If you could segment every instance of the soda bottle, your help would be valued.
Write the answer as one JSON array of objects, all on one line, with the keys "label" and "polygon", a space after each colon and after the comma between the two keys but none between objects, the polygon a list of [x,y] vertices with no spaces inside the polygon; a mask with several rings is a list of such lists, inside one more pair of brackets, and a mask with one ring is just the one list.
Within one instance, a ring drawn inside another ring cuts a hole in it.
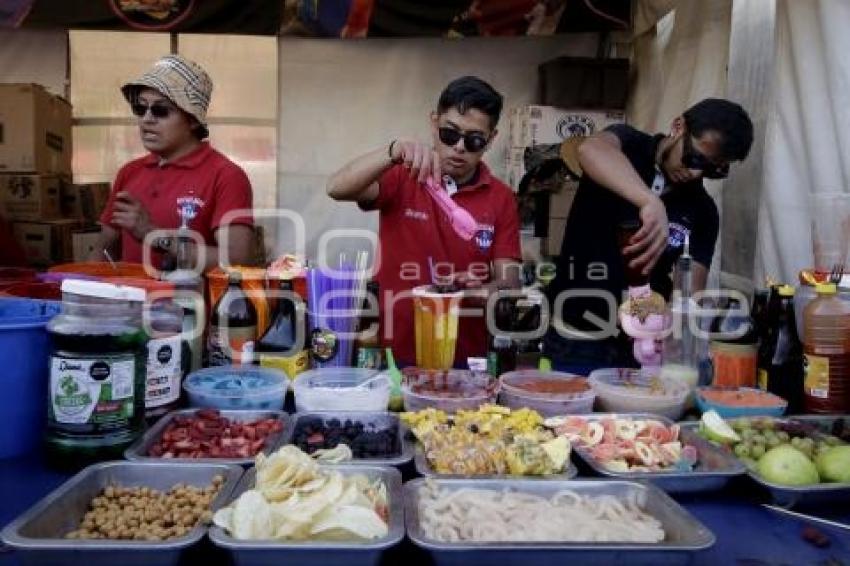
[{"label": "soda bottle", "polygon": [[836,293],[836,284],[818,284],[816,288],[817,297],[804,308],[804,411],[816,413],[845,413],[850,411],[850,304],[840,299]]},{"label": "soda bottle", "polygon": [[292,379],[308,368],[309,357],[304,347],[303,333],[300,341],[297,331],[297,319],[298,302],[295,295],[292,280],[281,278],[279,288],[282,293],[277,297],[277,301],[271,324],[254,348],[259,366],[281,369]]},{"label": "soda bottle", "polygon": [[217,366],[233,364],[251,363],[253,358],[254,344],[257,337],[258,316],[255,307],[241,288],[241,275],[235,271],[229,274],[228,287],[215,306],[211,314],[208,345],[208,366]]},{"label": "soda bottle", "polygon": [[802,410],[803,392],[803,348],[798,335],[794,311],[794,287],[784,284],[774,290],[778,298],[778,305],[773,323],[766,330],[765,339],[760,348],[759,355],[758,384],[760,388],[780,396],[788,401],[788,413],[797,413]]}]

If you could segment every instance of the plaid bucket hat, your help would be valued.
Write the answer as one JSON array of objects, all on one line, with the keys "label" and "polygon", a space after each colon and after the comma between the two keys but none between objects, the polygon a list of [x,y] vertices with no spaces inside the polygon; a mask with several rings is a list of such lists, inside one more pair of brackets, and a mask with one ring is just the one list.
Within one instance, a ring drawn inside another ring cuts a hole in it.
[{"label": "plaid bucket hat", "polygon": [[198,120],[202,127],[201,138],[208,137],[208,130],[206,116],[210,101],[213,88],[212,80],[204,69],[198,64],[179,55],[167,55],[158,60],[151,69],[135,80],[127,83],[120,88],[126,100],[132,104],[139,91],[144,88],[152,88],[167,98],[176,106]]}]

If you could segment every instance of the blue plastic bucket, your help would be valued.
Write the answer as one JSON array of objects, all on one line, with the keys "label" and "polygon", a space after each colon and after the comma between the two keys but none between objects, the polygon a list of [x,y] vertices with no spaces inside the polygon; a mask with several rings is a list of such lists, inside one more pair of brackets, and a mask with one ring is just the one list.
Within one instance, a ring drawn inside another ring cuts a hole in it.
[{"label": "blue plastic bucket", "polygon": [[0,298],[0,389],[0,458],[12,457],[32,451],[40,445],[46,419],[46,401],[47,397],[49,342],[46,325],[50,319],[60,311],[61,302],[19,298]]}]

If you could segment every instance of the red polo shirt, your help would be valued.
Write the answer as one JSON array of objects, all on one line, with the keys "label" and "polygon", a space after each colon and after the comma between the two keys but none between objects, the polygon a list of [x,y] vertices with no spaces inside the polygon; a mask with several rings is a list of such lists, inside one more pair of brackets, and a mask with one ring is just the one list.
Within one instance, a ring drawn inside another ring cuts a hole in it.
[{"label": "red polo shirt", "polygon": [[[391,299],[387,293],[396,294],[430,282],[429,256],[440,265],[440,275],[469,270],[475,264],[488,266],[496,259],[521,260],[517,206],[512,189],[491,175],[486,165],[481,162],[476,178],[451,197],[475,218],[482,229],[477,237],[468,242],[461,239],[453,230],[446,216],[423,187],[410,177],[406,169],[400,165],[388,169],[379,180],[379,197],[362,208],[379,210],[379,249],[377,281],[380,287],[381,328],[385,345],[392,347],[396,359],[405,364],[415,364],[415,342],[412,298]],[[465,367],[467,356],[484,356],[487,347],[484,317],[461,317],[454,365]],[[392,336],[389,335],[388,316],[392,316]],[[392,312],[387,311],[392,301]]]},{"label": "red polo shirt", "polygon": [[[207,245],[215,245],[214,232],[221,225],[223,216],[231,210],[252,208],[252,191],[250,183],[244,171],[236,164],[204,142],[193,152],[175,161],[159,165],[159,159],[154,153],[132,161],[121,168],[116,177],[110,197],[100,218],[101,224],[120,229],[111,222],[117,192],[125,191],[137,198],[147,211],[154,226],[164,229],[176,229],[181,225],[177,207],[188,198],[196,203],[198,212],[195,218],[189,223],[189,227],[200,234]],[[139,263],[143,261],[142,243],[126,231],[122,230],[121,237],[122,261]],[[253,215],[248,213],[237,218],[231,223],[253,225]]]}]

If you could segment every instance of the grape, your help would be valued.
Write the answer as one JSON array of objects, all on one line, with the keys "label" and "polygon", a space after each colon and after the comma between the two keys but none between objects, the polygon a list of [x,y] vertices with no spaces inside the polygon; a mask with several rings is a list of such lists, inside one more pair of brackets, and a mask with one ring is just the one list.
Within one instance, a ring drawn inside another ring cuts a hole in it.
[{"label": "grape", "polygon": [[749,440],[750,440],[759,433],[753,429],[748,428],[748,429],[743,430],[740,435],[744,441]]},{"label": "grape", "polygon": [[754,444],[766,444],[766,439],[764,435],[760,434],[756,434],[751,438],[751,442]]},{"label": "grape", "polygon": [[771,432],[765,435],[766,445],[770,448],[776,447],[781,443],[777,435]]},{"label": "grape", "polygon": [[781,443],[788,443],[790,440],[790,435],[785,431],[780,431],[776,433],[776,434],[779,439]]},{"label": "grape", "polygon": [[750,457],[751,450],[750,446],[744,443],[736,445],[734,451],[737,456],[743,458]]},{"label": "grape", "polygon": [[842,440],[834,436],[826,436],[825,435],[824,440],[828,446],[835,446],[843,444]]},{"label": "grape", "polygon": [[766,451],[765,446],[761,445],[754,445],[750,450],[752,458],[756,460],[760,459],[764,455]]}]

